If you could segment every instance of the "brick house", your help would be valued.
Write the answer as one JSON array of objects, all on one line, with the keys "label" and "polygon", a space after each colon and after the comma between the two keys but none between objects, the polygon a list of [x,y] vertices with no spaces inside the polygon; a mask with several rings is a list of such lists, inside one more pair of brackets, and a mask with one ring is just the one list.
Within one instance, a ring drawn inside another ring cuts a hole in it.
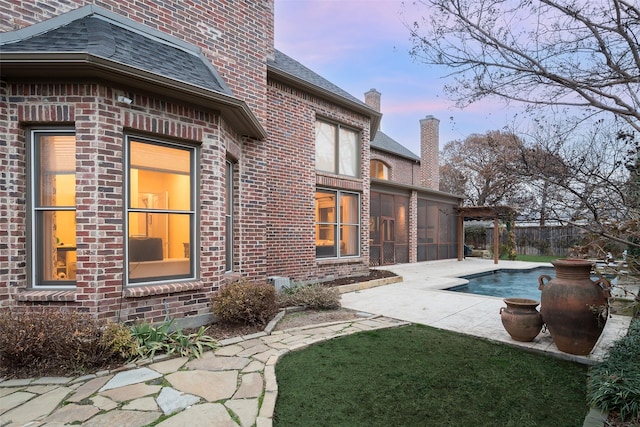
[{"label": "brick house", "polygon": [[228,3],[208,0],[187,7],[179,0],[165,2],[105,0],[96,5],[87,0],[61,0],[38,6],[24,0],[0,5],[0,166],[0,307],[69,306],[111,320],[185,318],[195,325],[209,320],[209,296],[222,285],[243,278],[260,281],[275,275],[307,282],[365,273],[369,269],[370,141],[378,129],[381,113],[273,48],[273,1]]},{"label": "brick house", "polygon": [[[369,223],[370,231],[370,264],[374,266],[401,263],[439,260],[459,257],[458,229],[459,223],[457,208],[462,201],[460,197],[439,191],[439,121],[431,115],[420,120],[420,138],[421,156],[416,155],[379,129],[371,142],[370,155],[370,194],[371,202]],[[372,89],[365,94],[365,102],[377,111],[381,109],[381,93]]]}]

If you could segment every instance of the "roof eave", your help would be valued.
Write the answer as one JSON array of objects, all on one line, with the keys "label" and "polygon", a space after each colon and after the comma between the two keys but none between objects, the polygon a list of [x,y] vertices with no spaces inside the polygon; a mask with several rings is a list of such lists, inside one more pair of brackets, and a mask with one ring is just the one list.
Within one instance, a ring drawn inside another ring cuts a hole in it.
[{"label": "roof eave", "polygon": [[415,190],[415,191],[439,197],[445,199],[455,199],[461,202],[464,198],[464,196],[449,193],[424,187],[414,185],[404,184],[392,181],[379,179],[375,178],[371,178],[370,182],[372,186],[387,187],[392,187],[400,189],[409,190]]},{"label": "roof eave", "polygon": [[382,114],[364,105],[352,101],[304,80],[296,77],[268,64],[267,69],[268,75],[273,78],[301,88],[310,93],[326,99],[330,100],[336,104],[341,105],[371,118],[370,127],[370,140],[373,140],[380,124]]},{"label": "roof eave", "polygon": [[421,164],[421,159],[417,158],[418,157],[413,157],[406,155],[390,150],[378,147],[379,146],[373,146],[372,144],[371,149],[384,152],[396,156],[409,160],[417,164]]},{"label": "roof eave", "polygon": [[0,77],[17,79],[88,77],[101,79],[157,94],[209,109],[218,110],[224,119],[243,136],[258,139],[266,139],[267,133],[245,102],[234,97],[205,88],[149,72],[84,52],[58,52],[54,53],[22,52],[3,52],[0,56]]}]

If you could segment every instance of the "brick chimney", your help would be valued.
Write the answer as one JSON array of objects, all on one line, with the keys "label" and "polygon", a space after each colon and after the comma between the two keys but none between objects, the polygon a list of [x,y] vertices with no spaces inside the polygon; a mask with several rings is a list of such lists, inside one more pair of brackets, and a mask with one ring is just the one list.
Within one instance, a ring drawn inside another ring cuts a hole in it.
[{"label": "brick chimney", "polygon": [[430,189],[439,190],[439,120],[430,115],[420,120],[420,127],[421,167],[420,173],[422,186]]},{"label": "brick chimney", "polygon": [[365,93],[365,103],[374,110],[379,113],[381,112],[381,93],[375,89],[371,89]]}]

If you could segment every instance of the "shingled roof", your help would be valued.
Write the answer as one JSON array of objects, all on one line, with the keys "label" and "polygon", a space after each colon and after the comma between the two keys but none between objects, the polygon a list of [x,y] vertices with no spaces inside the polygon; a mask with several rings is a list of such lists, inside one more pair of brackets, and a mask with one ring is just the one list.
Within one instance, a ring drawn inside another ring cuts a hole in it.
[{"label": "shingled roof", "polygon": [[230,95],[232,94],[210,64],[196,53],[150,37],[149,35],[134,31],[95,15],[90,15],[49,31],[11,43],[2,43],[2,52],[82,52],[123,64],[180,81]]},{"label": "shingled roof", "polygon": [[421,161],[421,158],[399,143],[381,131],[377,131],[375,138],[371,142],[371,148],[380,150],[396,155],[412,160],[419,162]]},{"label": "shingled roof", "polygon": [[93,5],[89,5],[20,30],[3,33],[0,43],[0,73],[4,76],[72,77],[88,75],[96,75],[135,87],[152,91],[218,109],[231,124],[244,134],[263,139],[267,134],[243,100],[237,99],[209,61],[198,47]]},{"label": "shingled roof", "polygon": [[336,102],[344,105],[372,118],[371,123],[371,137],[373,138],[378,128],[381,117],[381,114],[360,100],[292,58],[278,50],[275,50],[275,54],[273,59],[269,59],[267,63],[268,69],[272,76],[280,77],[303,87],[307,90],[318,93],[320,96],[331,99]]}]

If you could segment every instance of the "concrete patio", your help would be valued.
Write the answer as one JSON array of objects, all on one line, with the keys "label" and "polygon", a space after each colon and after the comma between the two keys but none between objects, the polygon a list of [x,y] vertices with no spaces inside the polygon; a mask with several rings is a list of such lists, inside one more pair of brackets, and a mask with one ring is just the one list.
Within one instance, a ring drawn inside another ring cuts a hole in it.
[{"label": "concrete patio", "polygon": [[[550,267],[549,263],[536,263],[512,261],[500,261],[497,265],[491,260],[468,258],[462,261],[451,260],[395,265],[381,268],[402,276],[404,280],[394,284],[343,294],[342,299],[343,307],[401,320],[458,332],[529,349],[567,359],[589,364],[602,360],[611,344],[617,339],[626,334],[631,318],[627,316],[612,315],[608,320],[602,335],[589,356],[576,356],[559,351],[554,344],[549,332],[542,332],[531,342],[519,342],[512,339],[502,326],[499,311],[505,305],[502,298],[483,296],[447,291],[447,288],[466,283],[460,276],[492,271],[498,269],[529,269],[543,266]],[[532,283],[536,288],[538,283]]]}]

